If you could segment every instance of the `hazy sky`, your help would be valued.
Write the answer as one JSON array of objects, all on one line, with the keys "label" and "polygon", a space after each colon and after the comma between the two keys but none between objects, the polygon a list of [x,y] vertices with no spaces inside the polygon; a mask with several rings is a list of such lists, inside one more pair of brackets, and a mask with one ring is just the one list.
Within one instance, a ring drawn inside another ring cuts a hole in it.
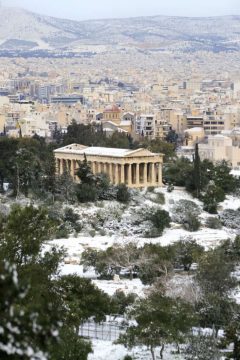
[{"label": "hazy sky", "polygon": [[109,18],[116,17],[126,17],[144,15],[161,15],[194,16],[204,16],[235,15],[240,14],[240,0],[4,0],[0,1],[5,6],[14,6],[21,7],[40,13],[60,17],[70,18],[82,20],[83,19]]}]

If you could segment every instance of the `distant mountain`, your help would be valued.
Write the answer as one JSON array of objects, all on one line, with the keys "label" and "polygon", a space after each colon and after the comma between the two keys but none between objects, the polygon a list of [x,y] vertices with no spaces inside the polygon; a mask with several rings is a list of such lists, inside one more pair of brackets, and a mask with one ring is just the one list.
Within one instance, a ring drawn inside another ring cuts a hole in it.
[{"label": "distant mountain", "polygon": [[75,52],[88,51],[94,51],[94,49],[104,49],[104,46],[121,48],[136,48],[145,51],[164,51],[169,50],[173,51],[190,52],[201,50],[216,51],[240,51],[240,16],[234,16],[199,18],[157,16],[120,19],[95,20],[87,21],[76,21],[51,17],[37,14],[22,9],[1,7],[0,10],[0,51],[34,51],[38,50],[59,51],[71,51]]}]

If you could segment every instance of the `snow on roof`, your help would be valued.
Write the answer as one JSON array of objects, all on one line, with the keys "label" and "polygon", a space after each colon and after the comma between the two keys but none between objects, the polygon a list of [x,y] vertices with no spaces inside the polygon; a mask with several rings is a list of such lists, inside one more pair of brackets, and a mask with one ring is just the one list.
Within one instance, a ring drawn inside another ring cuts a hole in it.
[{"label": "snow on roof", "polygon": [[[99,156],[116,157],[124,157],[132,155],[137,156],[138,152],[141,152],[141,156],[154,156],[160,155],[161,154],[156,154],[151,152],[148,150],[141,148],[136,150],[124,149],[115,148],[99,147],[87,147],[82,145],[76,144],[72,144],[55,150],[54,152],[57,153],[70,153],[79,155],[83,155],[85,154],[86,156],[91,155]],[[142,153],[142,151],[144,151],[144,155]]]},{"label": "snow on roof", "polygon": [[80,144],[78,149],[77,144],[72,144],[74,145],[69,145],[65,147],[55,150],[55,152],[70,153],[74,153],[80,155],[91,155],[106,156],[123,157],[132,153],[134,151],[127,149],[110,148],[102,147],[84,147],[80,148],[81,146]]}]

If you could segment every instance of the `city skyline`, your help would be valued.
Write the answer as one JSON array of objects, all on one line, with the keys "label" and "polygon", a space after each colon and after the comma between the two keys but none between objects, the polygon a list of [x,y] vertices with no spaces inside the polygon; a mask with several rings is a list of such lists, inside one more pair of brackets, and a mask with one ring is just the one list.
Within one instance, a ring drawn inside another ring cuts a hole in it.
[{"label": "city skyline", "polygon": [[147,3],[139,0],[131,0],[130,4],[128,0],[122,0],[121,3],[115,3],[113,7],[111,0],[103,0],[99,1],[95,0],[89,0],[88,3],[79,3],[79,0],[60,0],[57,2],[50,2],[47,0],[42,0],[40,3],[35,0],[3,0],[1,5],[6,6],[20,7],[34,12],[57,17],[81,20],[108,18],[120,18],[157,15],[198,17],[211,16],[240,15],[240,5],[238,0],[220,0],[222,1],[212,0],[211,2],[204,0],[199,5],[199,2],[191,0],[181,0],[181,3],[177,0],[171,0],[166,3],[160,3],[155,0],[149,0]]}]

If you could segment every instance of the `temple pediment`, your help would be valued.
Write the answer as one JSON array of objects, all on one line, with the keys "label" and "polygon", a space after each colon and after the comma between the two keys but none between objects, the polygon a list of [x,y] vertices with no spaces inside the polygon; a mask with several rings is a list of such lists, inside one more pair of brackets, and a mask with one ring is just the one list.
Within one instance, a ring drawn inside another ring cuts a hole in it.
[{"label": "temple pediment", "polygon": [[[124,156],[126,157],[130,157],[134,156],[137,157],[152,156],[156,155],[156,154],[153,153],[147,149],[142,148],[135,150],[131,151],[127,152],[129,153]],[[157,155],[161,155],[162,154],[157,154]]]}]

